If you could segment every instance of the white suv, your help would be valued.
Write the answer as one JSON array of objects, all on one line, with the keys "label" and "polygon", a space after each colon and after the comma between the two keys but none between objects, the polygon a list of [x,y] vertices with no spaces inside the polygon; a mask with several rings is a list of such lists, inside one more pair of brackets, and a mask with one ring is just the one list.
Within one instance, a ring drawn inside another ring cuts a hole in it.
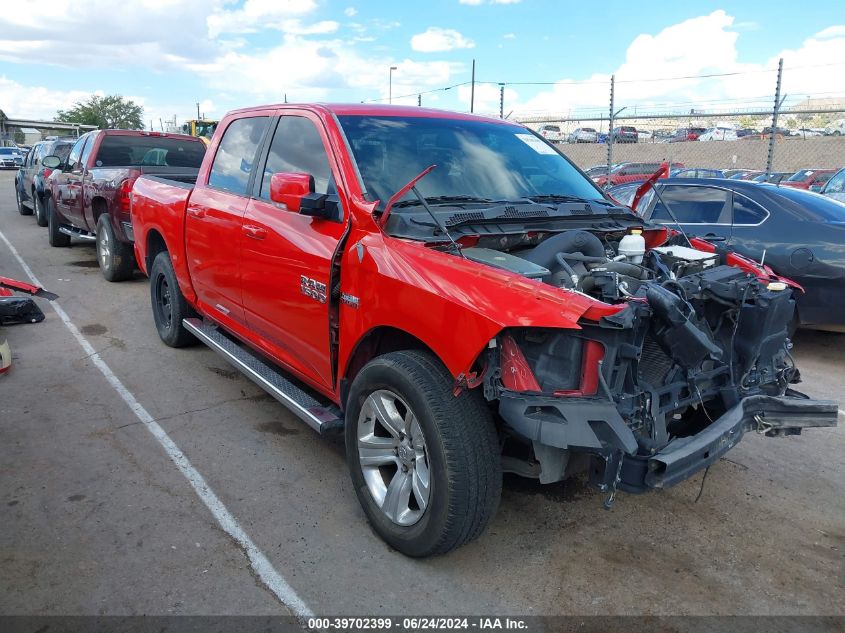
[{"label": "white suv", "polygon": [[551,143],[559,143],[563,141],[563,135],[559,126],[557,125],[543,125],[538,131],[541,136]]}]

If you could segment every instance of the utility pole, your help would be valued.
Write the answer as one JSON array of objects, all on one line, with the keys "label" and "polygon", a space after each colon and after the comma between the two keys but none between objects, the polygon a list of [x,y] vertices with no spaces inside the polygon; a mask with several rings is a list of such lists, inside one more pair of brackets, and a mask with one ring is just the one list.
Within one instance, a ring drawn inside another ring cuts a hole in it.
[{"label": "utility pole", "polygon": [[421,94],[418,94],[418,107],[421,107],[422,105],[421,98]]},{"label": "utility pole", "polygon": [[471,93],[470,112],[473,113],[474,111],[474,104],[475,82],[475,59],[473,59],[472,62],[471,88]]},{"label": "utility pole", "polygon": [[779,112],[782,102],[780,95],[781,91],[782,74],[783,66],[783,58],[780,58],[778,68],[776,87],[772,120],[772,128],[770,134],[766,170],[766,175],[769,176],[772,170],[775,147],[775,138],[777,127]]},{"label": "utility pole", "polygon": [[392,104],[392,72],[398,68],[395,66],[390,66],[389,69],[389,104]]},{"label": "utility pole", "polygon": [[500,119],[504,119],[504,110],[503,112],[504,104],[504,97],[505,83],[499,83],[500,89]]},{"label": "utility pole", "polygon": [[201,119],[200,110],[200,103],[198,102],[196,103],[197,111],[197,119]]},{"label": "utility pole", "polygon": [[610,93],[609,116],[609,126],[607,140],[607,177],[606,182],[609,183],[610,176],[610,172],[612,168],[613,154],[613,150],[612,135],[614,115],[614,93],[615,75],[612,75],[610,82]]}]

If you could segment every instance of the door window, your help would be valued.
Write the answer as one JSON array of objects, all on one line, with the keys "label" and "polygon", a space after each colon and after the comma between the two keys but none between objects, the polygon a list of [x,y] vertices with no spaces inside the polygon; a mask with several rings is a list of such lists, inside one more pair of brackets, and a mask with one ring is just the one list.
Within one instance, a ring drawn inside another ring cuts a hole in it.
[{"label": "door window", "polygon": [[827,184],[825,189],[825,193],[842,193],[845,189],[845,170],[844,170],[837,173]]},{"label": "door window", "polygon": [[327,154],[318,130],[312,120],[299,116],[283,116],[279,121],[269,152],[265,167],[259,196],[269,201],[270,195],[270,182],[272,174],[280,172],[291,172],[306,173],[314,177],[315,193],[332,194],[336,193]]},{"label": "door window", "polygon": [[78,139],[71,150],[67,160],[67,170],[74,170],[78,167],[82,151],[86,141],[87,141],[87,136],[83,136]]},{"label": "door window", "polygon": [[735,194],[733,198],[733,225],[755,225],[759,224],[765,220],[768,214],[762,206],[739,194]]},{"label": "door window", "polygon": [[705,224],[727,223],[730,216],[725,211],[729,210],[730,197],[728,191],[711,187],[693,186],[664,186],[661,192],[662,201],[657,198],[651,214],[651,220],[662,221],[673,221],[663,202],[667,204],[680,223]]},{"label": "door window", "polygon": [[80,159],[80,163],[81,167],[85,168],[88,164],[88,160],[92,151],[94,144],[94,139],[92,134],[91,141],[87,143],[84,149]]},{"label": "door window", "polygon": [[250,117],[236,120],[230,123],[225,132],[218,148],[209,174],[208,185],[220,189],[236,194],[242,195],[246,194],[250,176],[259,145],[269,123],[269,117]]}]

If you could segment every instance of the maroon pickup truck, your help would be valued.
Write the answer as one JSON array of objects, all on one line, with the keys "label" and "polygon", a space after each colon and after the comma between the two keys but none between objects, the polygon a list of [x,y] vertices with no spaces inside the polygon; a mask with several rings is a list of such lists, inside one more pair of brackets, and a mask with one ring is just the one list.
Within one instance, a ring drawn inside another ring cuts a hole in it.
[{"label": "maroon pickup truck", "polygon": [[166,175],[171,178],[192,177],[196,175],[205,153],[205,145],[200,139],[188,136],[125,130],[97,130],[81,136],[76,142],[65,160],[55,156],[44,157],[42,164],[55,170],[45,184],[50,246],[58,247],[69,246],[72,236],[96,242],[98,262],[105,278],[110,281],[120,281],[131,278],[134,270],[133,236],[130,215],[130,194],[135,179],[142,174]]}]

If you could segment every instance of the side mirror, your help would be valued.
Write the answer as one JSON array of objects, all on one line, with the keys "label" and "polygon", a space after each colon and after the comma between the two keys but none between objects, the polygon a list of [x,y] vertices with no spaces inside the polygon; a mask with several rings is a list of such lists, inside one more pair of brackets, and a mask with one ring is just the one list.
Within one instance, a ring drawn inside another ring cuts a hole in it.
[{"label": "side mirror", "polygon": [[294,173],[280,172],[272,175],[270,186],[270,199],[274,202],[285,204],[288,210],[312,217],[338,222],[342,221],[341,206],[337,195],[331,195],[315,193],[314,179],[311,175],[304,173]]},{"label": "side mirror", "polygon": [[49,155],[42,159],[41,164],[45,167],[52,169],[56,169],[60,167],[63,161],[57,156],[53,155]]},{"label": "side mirror", "polygon": [[291,212],[299,212],[301,207],[302,198],[307,195],[314,192],[314,181],[311,175],[304,173],[279,172],[272,175],[270,185],[270,198],[273,202],[284,204]]}]

